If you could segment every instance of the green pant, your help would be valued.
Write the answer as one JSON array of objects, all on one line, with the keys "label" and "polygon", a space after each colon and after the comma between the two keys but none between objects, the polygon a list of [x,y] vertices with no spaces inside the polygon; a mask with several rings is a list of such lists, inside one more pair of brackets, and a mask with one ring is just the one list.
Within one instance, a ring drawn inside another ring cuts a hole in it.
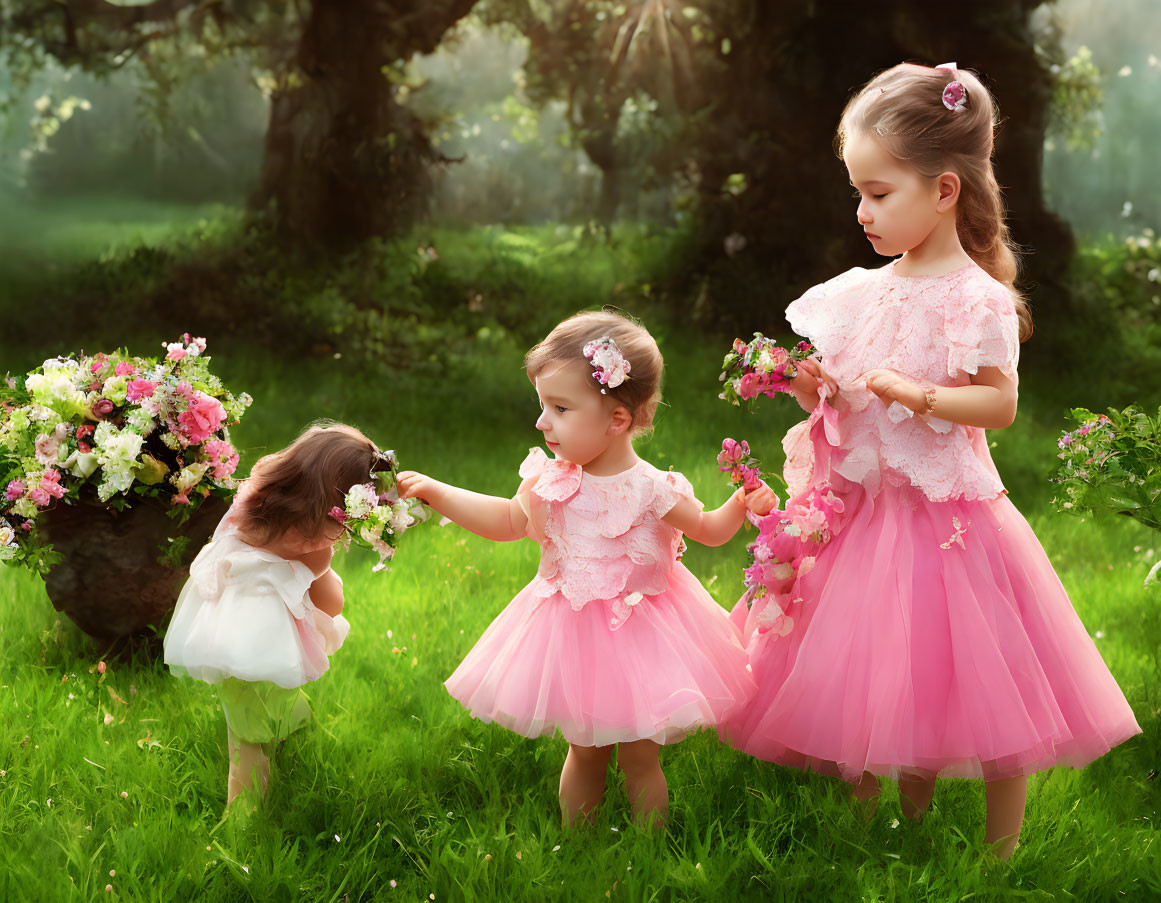
[{"label": "green pant", "polygon": [[269,681],[252,682],[227,676],[218,688],[230,733],[240,742],[261,744],[284,739],[311,719],[311,710],[306,696],[300,688],[285,689]]}]

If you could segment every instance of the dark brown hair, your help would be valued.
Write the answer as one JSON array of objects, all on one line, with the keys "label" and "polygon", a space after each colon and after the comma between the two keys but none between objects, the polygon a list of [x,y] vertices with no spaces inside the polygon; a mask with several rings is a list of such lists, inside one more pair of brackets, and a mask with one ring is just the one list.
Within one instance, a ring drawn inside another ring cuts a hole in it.
[{"label": "dark brown hair", "polygon": [[[933,179],[945,172],[955,172],[961,184],[956,223],[959,239],[965,251],[983,269],[1012,291],[1020,324],[1020,341],[1026,341],[1032,334],[1032,318],[1026,301],[1015,287],[1018,270],[1016,248],[1006,223],[1003,197],[993,169],[992,156],[998,113],[992,96],[976,74],[958,67],[954,72],[904,62],[877,75],[849,101],[843,113],[836,137],[836,148],[841,158],[848,136],[859,131],[877,140],[890,155],[907,162],[926,178]],[[962,110],[948,110],[942,99],[945,86],[956,79],[966,88],[967,104]]]},{"label": "dark brown hair", "polygon": [[[557,325],[547,337],[528,352],[525,359],[525,370],[531,381],[550,364],[577,361],[592,365],[584,356],[583,349],[588,342],[608,336],[616,342],[623,356],[630,363],[630,372],[619,386],[606,389],[606,396],[626,407],[632,417],[631,428],[634,434],[650,429],[660,398],[663,359],[654,339],[643,326],[617,311],[606,309],[576,314]],[[595,379],[591,381],[593,391],[599,393],[602,388]]]},{"label": "dark brown hair", "polygon": [[332,508],[343,506],[345,496],[352,486],[369,481],[372,472],[380,463],[374,443],[356,428],[331,421],[320,421],[310,426],[289,446],[281,451],[263,457],[252,468],[249,483],[251,490],[238,514],[238,528],[258,545],[266,545],[294,527],[306,538],[322,537],[333,522],[328,515]]}]

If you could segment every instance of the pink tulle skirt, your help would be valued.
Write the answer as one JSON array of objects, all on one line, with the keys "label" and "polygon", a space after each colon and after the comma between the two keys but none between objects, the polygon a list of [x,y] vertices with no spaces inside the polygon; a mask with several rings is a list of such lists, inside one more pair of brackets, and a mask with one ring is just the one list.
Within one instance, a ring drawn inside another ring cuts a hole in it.
[{"label": "pink tulle skirt", "polygon": [[738,630],[692,574],[681,564],[675,565],[666,593],[644,597],[620,627],[611,630],[612,602],[592,601],[576,612],[561,594],[538,599],[531,586],[524,588],[495,619],[445,684],[449,692],[480,720],[497,723],[529,738],[560,731],[571,744],[597,746],[647,739],[663,744],[676,742],[694,729],[716,725],[739,710],[755,690]]},{"label": "pink tulle skirt", "polygon": [[874,500],[857,485],[835,486],[847,505],[845,523],[795,586],[794,626],[786,636],[756,629],[763,599],[750,608],[741,601],[730,617],[743,629],[758,690],[746,707],[722,727],[723,739],[758,758],[857,780],[861,774],[1003,778],[1025,775],[1058,763],[1081,767],[1139,731],[1132,710],[1087,633],[1033,531],[1005,494],[993,500],[932,502],[912,488],[885,487]]}]

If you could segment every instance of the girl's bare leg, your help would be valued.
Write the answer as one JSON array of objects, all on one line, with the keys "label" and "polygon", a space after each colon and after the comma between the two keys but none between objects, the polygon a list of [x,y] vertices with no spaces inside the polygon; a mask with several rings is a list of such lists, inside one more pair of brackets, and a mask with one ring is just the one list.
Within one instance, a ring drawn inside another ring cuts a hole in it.
[{"label": "girl's bare leg", "polygon": [[876,776],[869,772],[864,772],[859,782],[853,785],[852,790],[853,796],[861,802],[866,803],[875,800],[879,796],[880,788]]},{"label": "girl's bare leg", "polygon": [[583,818],[591,823],[595,820],[595,811],[601,800],[605,789],[607,768],[614,746],[594,747],[577,746],[571,743],[561,775],[559,797],[564,825],[569,825],[579,818]]},{"label": "girl's bare leg", "polygon": [[660,745],[650,739],[619,744],[618,763],[626,778],[626,787],[635,820],[643,826],[663,826],[667,820],[668,808],[668,788],[659,760]]},{"label": "girl's bare leg", "polygon": [[1024,816],[1027,791],[1027,777],[1021,776],[1012,778],[989,781],[985,782],[986,798],[986,824],[985,841],[993,846],[998,857],[1006,861],[1010,857],[1018,842]]},{"label": "girl's bare leg", "polygon": [[934,778],[926,778],[905,775],[900,777],[899,781],[900,801],[902,810],[905,817],[917,820],[922,817],[931,801],[934,792],[935,782]]},{"label": "girl's bare leg", "polygon": [[238,795],[251,786],[253,780],[257,781],[259,798],[264,797],[269,777],[269,760],[262,745],[240,741],[228,730],[229,769],[227,793],[227,807],[231,804]]}]

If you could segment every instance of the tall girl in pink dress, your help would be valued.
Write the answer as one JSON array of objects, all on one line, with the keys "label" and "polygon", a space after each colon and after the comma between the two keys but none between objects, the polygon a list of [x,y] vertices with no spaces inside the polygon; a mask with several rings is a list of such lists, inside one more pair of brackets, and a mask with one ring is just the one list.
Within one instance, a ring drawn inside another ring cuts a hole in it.
[{"label": "tall girl in pink dress", "polygon": [[932,798],[936,776],[984,777],[987,801],[986,838],[1005,859],[1017,844],[1025,807],[1027,774],[1058,763],[1081,767],[1139,731],[1133,713],[1082,625],[1034,533],[1009,499],[989,454],[985,430],[1010,426],[1017,410],[1019,342],[1032,331],[1027,306],[1012,287],[1017,269],[991,164],[995,108],[984,85],[968,71],[901,64],[877,76],[850,101],[839,127],[842,156],[859,199],[857,219],[877,254],[898,258],[878,269],[855,268],[809,290],[786,310],[791,327],[814,343],[822,360],[805,362],[791,385],[810,417],[785,436],[786,478],[794,497],[829,487],[841,504],[812,569],[801,570],[783,613],[764,610],[779,603],[772,594],[733,613],[744,627],[758,693],[724,732],[739,749],[769,761],[833,773],[853,782],[856,797],[871,801],[878,793],[877,775],[898,778],[905,814],[919,818]]},{"label": "tall girl in pink dress", "polygon": [[440,513],[477,534],[495,540],[535,539],[542,547],[538,575],[498,615],[446,683],[449,692],[476,717],[533,738],[559,730],[570,744],[558,791],[564,822],[591,817],[604,792],[608,764],[615,746],[634,814],[640,820],[665,821],[668,789],[659,761],[659,746],[676,742],[696,728],[715,725],[740,708],[754,690],[739,633],[723,610],[679,560],[683,536],[708,545],[720,545],[737,533],[747,509],[765,514],[775,506],[772,492],[763,485],[744,497],[740,489],[716,510],[703,512],[689,482],[679,473],[660,470],[635,455],[631,436],[650,427],[658,402],[663,359],[650,333],[616,313],[594,312],[568,318],[526,356],[526,368],[542,409],[536,423],[553,458],[535,447],[520,466],[521,483],[513,499],[479,495],[410,471],[398,475],[400,497],[419,497]]}]

